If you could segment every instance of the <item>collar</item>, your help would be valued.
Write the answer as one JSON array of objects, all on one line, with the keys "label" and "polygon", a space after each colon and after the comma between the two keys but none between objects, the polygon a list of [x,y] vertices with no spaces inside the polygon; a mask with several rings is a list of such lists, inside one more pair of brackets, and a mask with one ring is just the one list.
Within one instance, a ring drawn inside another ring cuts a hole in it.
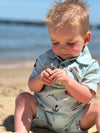
[{"label": "collar", "polygon": [[[68,59],[63,61],[70,61],[68,60],[72,61],[76,60],[77,62],[81,64],[88,65],[90,64],[90,60],[92,59],[91,55],[87,46],[85,46],[83,50],[80,54],[80,55],[74,58]],[[47,50],[46,55],[53,59],[57,59],[61,61],[62,63],[63,60],[59,57],[56,55],[55,54],[52,50],[52,49],[48,51]]]},{"label": "collar", "polygon": [[78,62],[85,65],[89,65],[92,58],[89,50],[87,46],[86,45],[80,55],[76,58],[77,62]]}]

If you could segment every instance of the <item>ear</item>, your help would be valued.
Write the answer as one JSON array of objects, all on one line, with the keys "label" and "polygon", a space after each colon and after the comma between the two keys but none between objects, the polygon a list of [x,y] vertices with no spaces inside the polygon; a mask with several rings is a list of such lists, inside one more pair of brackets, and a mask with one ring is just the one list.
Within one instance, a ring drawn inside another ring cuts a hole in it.
[{"label": "ear", "polygon": [[88,31],[85,36],[84,40],[84,44],[85,46],[88,45],[89,41],[90,43],[91,37],[91,33],[92,32]]}]

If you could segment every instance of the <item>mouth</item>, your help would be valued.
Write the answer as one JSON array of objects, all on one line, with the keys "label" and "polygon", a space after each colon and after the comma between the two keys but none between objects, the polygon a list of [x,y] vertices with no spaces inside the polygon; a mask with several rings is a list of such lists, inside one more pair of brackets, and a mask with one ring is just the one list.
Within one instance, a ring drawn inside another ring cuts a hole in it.
[{"label": "mouth", "polygon": [[70,56],[67,54],[61,54],[61,56],[66,57]]},{"label": "mouth", "polygon": [[68,59],[72,57],[68,54],[61,54],[60,57],[64,59]]}]

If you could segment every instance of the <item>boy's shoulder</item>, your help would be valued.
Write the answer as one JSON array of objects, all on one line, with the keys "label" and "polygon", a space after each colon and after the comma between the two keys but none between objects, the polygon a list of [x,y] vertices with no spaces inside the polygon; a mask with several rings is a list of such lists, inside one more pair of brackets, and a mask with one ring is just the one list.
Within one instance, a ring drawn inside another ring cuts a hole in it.
[{"label": "boy's shoulder", "polygon": [[55,58],[56,56],[53,51],[54,50],[50,49],[46,51],[39,55],[39,58],[47,58],[45,57],[50,58]]},{"label": "boy's shoulder", "polygon": [[92,58],[91,54],[87,46],[85,46],[83,50],[79,56],[77,57],[77,61],[81,64],[85,65],[89,65],[94,62],[96,62],[96,60]]},{"label": "boy's shoulder", "polygon": [[98,61],[92,58],[91,54],[87,46],[86,46],[82,52],[77,58],[78,59],[76,59],[80,67],[81,67],[85,68],[87,72],[90,71],[94,70],[94,69],[97,70],[95,69],[99,69],[100,66],[99,65]]}]

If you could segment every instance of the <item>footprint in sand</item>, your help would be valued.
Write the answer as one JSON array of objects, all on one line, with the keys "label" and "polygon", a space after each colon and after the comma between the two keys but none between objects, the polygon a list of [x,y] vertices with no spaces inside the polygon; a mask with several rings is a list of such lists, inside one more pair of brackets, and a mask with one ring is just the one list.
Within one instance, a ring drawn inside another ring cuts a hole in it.
[{"label": "footprint in sand", "polygon": [[5,88],[3,91],[3,94],[6,96],[14,96],[18,95],[18,90],[14,87],[7,87],[9,88]]}]

